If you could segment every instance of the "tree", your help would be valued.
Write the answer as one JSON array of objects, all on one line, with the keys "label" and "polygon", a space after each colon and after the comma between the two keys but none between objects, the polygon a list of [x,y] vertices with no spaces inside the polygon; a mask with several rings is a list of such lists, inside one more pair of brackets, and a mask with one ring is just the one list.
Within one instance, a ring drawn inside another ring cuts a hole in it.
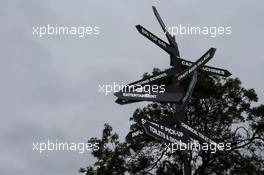
[{"label": "tree", "polygon": [[[193,96],[186,109],[186,123],[198,130],[208,134],[213,139],[218,139],[231,144],[232,148],[228,151],[217,151],[215,154],[208,151],[199,150],[195,151],[188,151],[189,158],[188,160],[192,166],[192,172],[197,175],[216,174],[235,174],[239,175],[244,174],[257,175],[264,174],[264,105],[257,105],[258,98],[254,90],[243,88],[238,78],[220,78],[199,73],[198,79]],[[109,124],[105,124],[101,138],[91,138],[88,142],[99,143],[100,150],[92,151],[92,155],[95,157],[96,161],[93,165],[85,168],[80,168],[80,172],[86,175],[101,174],[157,174],[161,175],[170,174],[183,174],[183,158],[180,151],[173,152],[168,152],[164,144],[149,136],[142,141],[126,142],[121,143],[117,135]],[[152,103],[141,109],[136,109],[133,115],[134,116],[141,114],[148,116],[155,120],[167,117],[174,112],[171,103]],[[133,130],[139,128],[134,122],[129,129]],[[159,72],[159,69],[154,69],[153,74]],[[150,76],[147,73],[143,76]],[[134,121],[133,117],[129,120]]]}]

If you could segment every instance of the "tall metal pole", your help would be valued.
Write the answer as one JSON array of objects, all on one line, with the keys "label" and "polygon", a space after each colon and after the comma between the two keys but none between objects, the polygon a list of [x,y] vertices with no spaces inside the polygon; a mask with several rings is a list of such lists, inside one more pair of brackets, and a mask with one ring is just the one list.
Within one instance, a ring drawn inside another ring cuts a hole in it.
[{"label": "tall metal pole", "polygon": [[188,159],[188,155],[187,151],[182,151],[183,160],[184,164],[184,175],[191,175],[192,171],[191,173],[191,165]]}]

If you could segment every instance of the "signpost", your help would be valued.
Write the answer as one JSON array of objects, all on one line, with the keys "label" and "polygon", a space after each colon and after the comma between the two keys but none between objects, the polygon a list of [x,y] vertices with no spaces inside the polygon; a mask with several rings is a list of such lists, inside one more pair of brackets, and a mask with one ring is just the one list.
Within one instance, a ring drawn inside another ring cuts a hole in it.
[{"label": "signpost", "polygon": [[[143,101],[163,102],[174,103],[174,114],[155,121],[153,119],[142,116],[134,116],[134,120],[141,129],[131,131],[127,134],[126,139],[129,143],[136,140],[143,140],[148,135],[161,142],[172,143],[176,143],[180,141],[184,143],[188,143],[190,137],[203,143],[206,142],[206,143],[215,144],[216,142],[208,137],[207,135],[195,129],[184,122],[185,118],[185,109],[194,90],[197,80],[198,71],[211,75],[227,77],[231,75],[229,71],[224,69],[204,65],[214,56],[216,50],[215,48],[211,48],[195,62],[194,62],[180,58],[180,55],[175,37],[170,35],[156,8],[153,6],[153,11],[169,43],[164,41],[140,25],[135,25],[138,32],[169,54],[170,58],[170,64],[172,67],[155,75],[130,83],[120,91],[113,94],[118,98],[115,102],[122,105]],[[147,85],[160,85],[162,84],[166,85],[166,89],[164,93],[156,92],[146,92],[138,91],[137,88]],[[188,157],[187,151],[182,151],[184,166],[184,171],[185,175],[191,175],[191,168]],[[187,88],[182,84],[188,81],[189,85]],[[129,90],[132,85],[134,87],[133,91]],[[188,77],[192,77],[189,82]]]}]

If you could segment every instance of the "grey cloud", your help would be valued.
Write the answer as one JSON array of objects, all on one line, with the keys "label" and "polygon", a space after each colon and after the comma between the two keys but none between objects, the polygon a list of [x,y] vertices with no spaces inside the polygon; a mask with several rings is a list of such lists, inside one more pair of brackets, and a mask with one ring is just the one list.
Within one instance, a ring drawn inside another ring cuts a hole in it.
[{"label": "grey cloud", "polygon": [[[144,72],[151,71],[153,67],[167,68],[169,64],[168,55],[138,34],[134,26],[139,23],[165,40],[157,21],[152,13],[151,5],[156,5],[166,24],[171,25],[183,24],[198,25],[231,25],[233,33],[229,36],[213,38],[201,36],[177,36],[182,56],[194,61],[210,47],[213,46],[217,48],[216,58],[209,64],[227,68],[235,75],[239,77],[245,86],[255,88],[263,104],[263,81],[262,71],[263,61],[262,56],[263,20],[259,20],[263,13],[263,2],[259,1],[220,1],[213,4],[209,1],[198,2],[194,1],[181,2],[177,1],[164,2],[152,1],[120,1],[91,1],[28,1],[22,2],[15,0],[13,1],[0,1],[0,18],[3,25],[0,29],[1,40],[0,45],[0,77],[1,81],[0,92],[1,118],[0,129],[1,143],[0,174],[7,174],[18,173],[31,175],[36,174],[78,174],[79,167],[90,164],[94,161],[89,154],[80,155],[72,152],[50,152],[44,155],[40,155],[32,151],[32,142],[41,139],[58,139],[72,141],[84,141],[93,136],[100,136],[103,123],[110,122],[123,140],[129,128],[129,118],[136,107],[142,106],[146,103],[140,103],[127,106],[120,106],[114,103],[115,98],[111,95],[106,96],[98,92],[98,84],[117,82],[129,82],[138,79]],[[32,26],[46,25],[46,23],[64,25],[96,25],[100,26],[101,35],[78,39],[70,36],[38,38],[32,35]]]}]

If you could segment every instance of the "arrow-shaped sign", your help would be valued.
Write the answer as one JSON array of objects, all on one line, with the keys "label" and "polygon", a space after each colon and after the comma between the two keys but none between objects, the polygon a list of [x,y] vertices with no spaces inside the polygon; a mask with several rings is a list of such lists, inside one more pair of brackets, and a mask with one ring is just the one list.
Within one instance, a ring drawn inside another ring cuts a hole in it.
[{"label": "arrow-shaped sign", "polygon": [[127,134],[126,139],[127,140],[131,142],[134,140],[141,140],[146,139],[144,138],[148,135],[147,134],[143,128],[142,121],[146,120],[150,122],[154,122],[153,120],[148,118],[144,116],[134,116],[134,118],[133,116],[134,120],[139,127],[141,127],[141,128],[130,132]]},{"label": "arrow-shaped sign", "polygon": [[[180,131],[187,134],[188,136],[193,138],[201,142],[204,142],[212,144],[216,144],[216,142],[208,137],[206,134],[200,132],[183,122],[181,122],[181,129]],[[128,133],[126,137],[127,141],[132,142],[132,140],[144,140],[144,139],[146,136],[146,132],[142,129],[137,129],[139,130],[132,131]],[[163,127],[168,127],[168,125],[166,124],[162,124],[158,123],[154,124],[152,123],[154,122],[148,119],[147,121],[151,123],[155,126],[154,127],[158,125],[160,129],[161,125]],[[140,123],[136,123],[142,127],[145,127]],[[149,134],[152,136],[154,135]]]},{"label": "arrow-shaped sign", "polygon": [[212,144],[216,144],[216,142],[211,139],[206,135],[200,132],[195,129],[194,129],[185,123],[183,122],[181,122],[181,128],[183,132],[188,134],[191,137],[198,140],[198,141],[202,142],[206,142]]},{"label": "arrow-shaped sign", "polygon": [[176,55],[176,53],[174,49],[167,43],[146,29],[142,26],[141,25],[137,25],[136,27],[139,33],[146,37],[147,38],[155,44],[161,48],[169,54]]},{"label": "arrow-shaped sign", "polygon": [[[162,120],[158,122],[155,121],[144,116],[134,116],[134,120],[137,124],[138,126],[143,127],[145,126],[143,126],[146,121],[152,124],[153,125],[165,127],[175,129],[173,126],[174,125],[181,120],[177,114],[176,112],[176,114],[167,118],[165,118]],[[205,142],[213,144],[213,143],[217,143],[211,139],[205,134],[194,129],[190,126],[188,125],[184,122],[180,122],[180,131],[187,134],[189,136],[201,142]],[[183,110],[179,110],[178,113],[184,115],[184,111]],[[166,121],[167,120],[169,121]]]},{"label": "arrow-shaped sign", "polygon": [[134,103],[139,102],[141,102],[141,100],[134,100],[120,99],[119,98],[115,101],[115,103],[122,105]]},{"label": "arrow-shaped sign", "polygon": [[[227,77],[231,75],[232,75],[228,70],[214,67],[208,66],[204,66],[200,69],[198,70],[204,72],[211,74],[214,74],[220,76]],[[181,58],[177,58],[180,59],[180,62],[182,66],[186,68],[187,67],[193,66],[191,65],[195,63],[192,62]]]},{"label": "arrow-shaped sign", "polygon": [[147,121],[143,121],[142,124],[143,128],[144,128],[146,133],[151,136],[156,138],[158,140],[169,143],[177,143],[180,141],[184,143],[187,143],[187,138],[185,134],[181,130],[171,127],[162,125],[152,122]]},{"label": "arrow-shaped sign", "polygon": [[134,100],[147,101],[164,102],[178,102],[183,98],[183,94],[181,93],[151,93],[133,92],[118,92],[114,94],[114,95],[120,99]]},{"label": "arrow-shaped sign", "polygon": [[174,128],[176,127],[164,125],[154,121],[153,120],[143,116],[134,116],[134,121],[136,122],[138,126],[143,127],[146,133],[151,136],[156,138],[158,140],[168,142],[177,142],[180,140],[183,142],[187,142],[187,138],[185,134],[181,130]]},{"label": "arrow-shaped sign", "polygon": [[151,77],[144,78],[140,80],[133,82],[125,86],[127,87],[121,90],[123,92],[127,92],[129,91],[129,87],[133,85],[133,86],[137,86],[139,85],[143,86],[148,84],[148,85],[156,83],[159,83],[168,79],[176,73],[178,71],[174,68],[170,68],[170,69],[163,71],[155,75],[149,76]]},{"label": "arrow-shaped sign", "polygon": [[178,81],[179,82],[184,80],[192,74],[193,74],[193,72],[197,70],[198,69],[199,69],[204,65],[212,58],[213,58],[214,55],[216,50],[215,48],[210,48],[204,55],[195,62],[189,67],[182,72],[176,77],[176,81]]},{"label": "arrow-shaped sign", "polygon": [[[143,94],[145,93],[136,94],[132,92],[130,92],[130,94],[125,93],[120,91],[114,94],[118,98],[115,102],[121,105],[139,102],[144,101],[157,101],[162,102],[164,101],[163,99],[165,98],[165,102],[167,102],[166,100],[170,101],[171,102],[179,102],[183,97],[185,93],[183,89],[178,86],[174,85],[168,85],[165,89],[164,94],[158,93],[150,93],[152,94],[147,93]],[[150,97],[145,97],[143,98],[138,96],[142,96],[144,95],[148,96]],[[153,95],[156,95],[156,98],[153,98]],[[135,99],[139,98],[138,99],[138,100]]]},{"label": "arrow-shaped sign", "polygon": [[145,129],[140,129],[132,131],[131,131],[127,134],[126,139],[128,142],[133,142],[135,140],[144,140],[146,138],[146,134],[144,130]]},{"label": "arrow-shaped sign", "polygon": [[[176,129],[173,125],[175,125],[175,121],[178,122],[182,119],[177,118],[180,116],[173,115],[168,118],[165,118],[159,122],[157,122],[153,120],[143,116],[134,116],[134,120],[137,124],[139,126],[144,128],[145,130],[147,126],[147,128],[146,133],[143,132],[143,130],[138,130],[134,131],[134,137],[140,135],[140,137],[144,137],[144,134],[147,134],[154,137],[156,136],[153,133],[155,129],[160,133],[157,135],[162,135],[163,139],[161,140],[164,141],[164,134],[166,135],[169,130],[170,132],[175,134],[176,131],[181,132],[185,135],[183,141],[185,141],[184,139],[188,138],[187,135],[199,141],[200,142],[204,142],[212,144],[215,144],[216,142],[208,137],[207,135],[201,132],[200,132],[188,125],[184,122],[180,122],[180,129]],[[178,111],[183,115],[185,114],[181,112],[182,110]],[[145,123],[149,123],[144,126],[144,122]],[[176,134],[176,136],[181,136],[181,134],[179,135]],[[152,130],[152,131],[149,130],[153,129]],[[152,128],[149,127],[151,126]],[[168,141],[167,139],[166,142]]]},{"label": "arrow-shaped sign", "polygon": [[139,33],[146,37],[147,38],[155,44],[161,48],[169,54],[170,54],[170,65],[176,67],[179,63],[179,59],[178,61],[179,55],[179,53],[178,48],[175,48],[170,45],[146,29],[142,26],[141,25],[137,25],[136,27]]}]

